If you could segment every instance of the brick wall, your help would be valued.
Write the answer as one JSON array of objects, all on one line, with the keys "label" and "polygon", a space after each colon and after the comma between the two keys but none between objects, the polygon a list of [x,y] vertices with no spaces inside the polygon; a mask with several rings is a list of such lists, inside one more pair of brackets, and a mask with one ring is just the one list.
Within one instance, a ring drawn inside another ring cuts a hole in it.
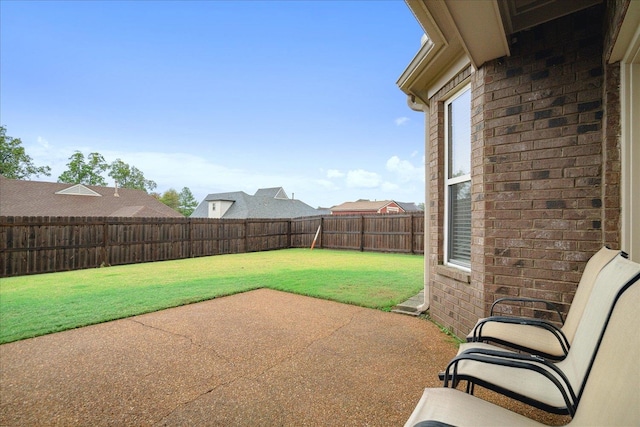
[{"label": "brick wall", "polygon": [[482,312],[483,302],[481,281],[471,282],[469,273],[453,268],[443,266],[444,256],[443,246],[444,236],[444,166],[445,148],[444,115],[445,110],[444,103],[459,87],[472,81],[471,67],[468,67],[437,92],[431,99],[429,139],[429,167],[430,173],[429,182],[431,217],[428,222],[431,235],[431,248],[425,250],[429,260],[429,276],[431,288],[430,314],[435,321],[450,329],[455,333],[459,333],[459,325],[475,324],[476,319]]},{"label": "brick wall", "polygon": [[[498,297],[512,295],[541,298],[553,301],[567,309],[586,260],[602,246],[602,154],[603,82],[601,16],[600,8],[596,7],[517,34],[511,57],[494,61],[486,66],[485,87],[485,144],[486,216],[492,220],[487,222],[485,253],[490,254],[486,268],[494,280],[485,286],[485,303],[489,304]],[[546,317],[545,311],[536,311],[535,316]]]},{"label": "brick wall", "polygon": [[[615,132],[619,111],[615,109],[616,73],[603,67],[603,7],[597,6],[514,35],[511,56],[491,61],[472,73],[467,69],[431,98],[429,141],[432,246],[429,251],[432,295],[430,313],[435,320],[458,335],[466,335],[477,319],[487,314],[490,305],[497,297],[508,296],[535,297],[553,301],[567,312],[586,261],[605,243],[614,248],[618,247],[617,224],[619,173]],[[444,119],[442,101],[449,91],[465,78],[470,78],[472,86],[472,275],[442,267]],[[543,306],[521,312],[514,308],[511,312],[549,318],[551,313]],[[605,89],[613,93],[604,98]]]}]

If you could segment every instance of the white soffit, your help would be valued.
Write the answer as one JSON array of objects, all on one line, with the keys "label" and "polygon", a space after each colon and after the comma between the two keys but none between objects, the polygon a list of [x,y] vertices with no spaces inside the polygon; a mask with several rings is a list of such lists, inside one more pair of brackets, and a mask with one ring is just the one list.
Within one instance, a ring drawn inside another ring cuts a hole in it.
[{"label": "white soffit", "polygon": [[612,63],[623,60],[629,63],[638,63],[638,57],[630,58],[628,52],[633,49],[632,42],[638,43],[639,38],[637,32],[640,31],[640,1],[636,0],[632,0],[625,15],[614,44],[612,52],[608,62]]},{"label": "white soffit", "polygon": [[497,1],[458,0],[445,3],[454,21],[464,47],[474,66],[478,68],[490,60],[510,55],[509,45]]},{"label": "white soffit", "polygon": [[602,2],[602,0],[500,0],[499,4],[508,34],[512,34],[538,25],[581,10]]}]

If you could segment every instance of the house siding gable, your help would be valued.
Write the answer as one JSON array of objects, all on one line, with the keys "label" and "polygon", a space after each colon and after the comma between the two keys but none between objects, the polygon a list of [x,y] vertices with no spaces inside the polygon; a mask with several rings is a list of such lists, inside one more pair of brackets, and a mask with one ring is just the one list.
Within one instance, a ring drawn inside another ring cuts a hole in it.
[{"label": "house siding gable", "polygon": [[404,209],[396,203],[394,202],[390,202],[383,207],[377,212],[387,214],[399,213],[403,213]]},{"label": "house siding gable", "polygon": [[287,195],[284,190],[285,189],[280,188],[274,198],[279,199],[289,199]]},{"label": "house siding gable", "polygon": [[59,191],[55,192],[56,195],[74,195],[85,196],[102,197],[102,195],[92,190],[81,184],[77,184]]}]

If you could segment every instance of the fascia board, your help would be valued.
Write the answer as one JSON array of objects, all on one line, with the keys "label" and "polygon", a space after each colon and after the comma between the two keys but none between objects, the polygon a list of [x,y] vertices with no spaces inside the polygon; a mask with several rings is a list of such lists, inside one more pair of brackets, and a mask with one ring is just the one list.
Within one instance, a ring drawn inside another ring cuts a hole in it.
[{"label": "fascia board", "polygon": [[399,88],[409,95],[411,92],[411,87],[415,81],[428,64],[442,47],[442,45],[437,48],[431,40],[427,40],[423,45],[396,82]]},{"label": "fascia board", "polygon": [[470,63],[470,59],[460,45],[456,48],[442,49],[433,55],[423,58],[413,71],[412,79],[403,82],[399,82],[400,89],[408,95],[417,97],[426,105],[430,97],[446,83],[442,81],[444,77],[448,76],[452,77]]},{"label": "fascia board", "polygon": [[447,39],[441,28],[442,23],[437,22],[441,20],[435,18],[439,16],[442,9],[442,3],[432,1],[427,3],[427,0],[405,0],[405,2],[423,30],[434,44],[439,45],[447,43]]},{"label": "fascia board", "polygon": [[429,38],[424,44],[397,81],[398,88],[411,97],[417,97],[424,103],[428,102],[425,95],[448,69],[451,65],[459,62],[460,58],[468,55],[461,42],[461,38],[454,21],[444,1],[406,0],[407,5]]},{"label": "fascia board", "polygon": [[[447,41],[436,21],[426,4],[423,0],[405,0],[406,4],[423,30],[427,38],[415,56],[401,75],[396,83],[400,89],[408,95],[414,95],[412,88],[418,79],[423,80],[424,71],[428,68],[433,58],[437,56],[439,52],[447,46]],[[432,8],[436,6],[431,5]]]}]

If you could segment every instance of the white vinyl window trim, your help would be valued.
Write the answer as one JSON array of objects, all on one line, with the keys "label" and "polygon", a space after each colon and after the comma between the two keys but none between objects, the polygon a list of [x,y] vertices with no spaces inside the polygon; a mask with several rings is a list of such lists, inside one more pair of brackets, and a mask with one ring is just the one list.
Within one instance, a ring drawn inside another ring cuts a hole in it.
[{"label": "white vinyl window trim", "polygon": [[[471,112],[470,91],[470,85],[467,84],[456,91],[445,103],[445,160],[444,187],[445,204],[444,227],[444,261],[445,265],[458,268],[465,271],[470,271],[471,233],[471,204],[470,193],[471,187],[470,160],[471,144],[470,137],[466,143],[453,149],[452,137],[450,129],[459,129],[463,126],[467,127],[462,133],[470,132],[471,124],[469,119],[458,123],[453,116],[451,105],[462,106],[469,99],[467,107],[469,116]],[[456,156],[466,162],[466,170],[453,171]],[[452,196],[458,193],[458,197]]]},{"label": "white vinyl window trim", "polygon": [[[640,123],[634,119],[640,112],[640,28],[637,28],[630,41],[624,56],[620,64],[621,68],[621,157],[622,162],[621,169],[621,249],[629,253],[631,261],[640,262],[640,197],[633,196],[640,190],[640,172],[637,166],[640,162]],[[634,4],[635,9],[640,13],[640,8]]]}]

